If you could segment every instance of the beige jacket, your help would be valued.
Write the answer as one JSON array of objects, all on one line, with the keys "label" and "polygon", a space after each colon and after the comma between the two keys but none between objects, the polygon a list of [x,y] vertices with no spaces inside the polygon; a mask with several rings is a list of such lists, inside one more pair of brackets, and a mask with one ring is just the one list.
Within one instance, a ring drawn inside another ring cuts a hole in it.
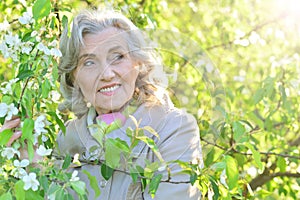
[{"label": "beige jacket", "polygon": [[[200,144],[199,130],[195,119],[189,114],[176,108],[166,109],[161,106],[147,107],[142,105],[132,114],[137,120],[141,120],[140,127],[146,126],[150,126],[159,133],[160,138],[155,140],[161,154],[165,161],[177,160],[188,161],[198,161],[202,166],[202,154]],[[76,168],[79,172],[79,177],[86,183],[89,194],[87,199],[120,200],[137,200],[144,199],[148,200],[152,199],[148,192],[148,188],[142,193],[140,181],[134,184],[130,175],[121,171],[122,169],[114,171],[113,176],[107,181],[102,177],[99,165],[83,164],[80,168]],[[67,124],[66,134],[59,133],[57,138],[58,148],[62,156],[69,154],[73,156],[78,152],[81,160],[88,158],[90,148],[95,145],[99,146],[97,142],[91,135],[92,128],[87,128],[91,120],[95,118],[96,114],[94,110],[90,109],[89,114],[85,115],[79,119],[74,120]],[[189,175],[177,174],[182,169],[177,165],[171,165],[171,183],[161,182],[154,199],[161,200],[165,200],[169,198],[173,200],[195,199],[200,199],[201,195],[200,191],[189,183],[177,183],[180,182],[189,182]],[[149,161],[157,161],[158,159],[150,149],[143,143],[139,143],[134,150],[136,157],[136,162],[142,166],[146,157]],[[129,142],[126,132],[127,127],[135,128],[132,121],[129,117],[120,129],[115,130],[108,135],[111,138],[118,138]],[[89,181],[86,175],[82,173],[82,170],[86,170],[96,177],[99,182],[99,187],[101,191],[101,195],[96,199],[93,189],[89,185]],[[162,180],[166,180],[167,176],[167,170],[161,171],[164,175]],[[153,137],[150,133],[146,133],[149,137]]]}]

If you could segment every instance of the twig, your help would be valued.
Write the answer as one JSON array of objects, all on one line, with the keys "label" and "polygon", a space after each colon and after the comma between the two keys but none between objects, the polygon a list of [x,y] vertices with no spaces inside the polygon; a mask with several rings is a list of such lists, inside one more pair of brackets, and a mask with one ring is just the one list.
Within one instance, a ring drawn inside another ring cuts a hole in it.
[{"label": "twig", "polygon": [[[285,14],[286,13],[280,15],[274,19],[270,20],[256,26],[251,30],[243,36],[238,38],[239,39],[243,39],[249,36],[250,36],[251,33],[260,29],[269,24],[278,22],[278,20],[284,18],[288,16],[289,15]],[[229,45],[231,45],[236,39],[228,41],[226,43],[224,42],[220,44],[214,45],[206,48],[207,51],[210,50],[217,48],[222,47]]]},{"label": "twig", "polygon": [[[278,156],[286,158],[292,158],[300,160],[300,156],[294,156],[286,154],[283,154],[271,152],[259,152],[259,153],[267,156],[272,155]],[[208,144],[216,147],[222,150],[227,151],[228,151],[228,148],[223,147],[215,143],[210,142],[202,138],[201,139],[201,140]],[[252,156],[254,154],[250,153],[243,152],[237,151],[238,150],[232,148],[231,150],[235,153],[239,154],[244,155]]]}]

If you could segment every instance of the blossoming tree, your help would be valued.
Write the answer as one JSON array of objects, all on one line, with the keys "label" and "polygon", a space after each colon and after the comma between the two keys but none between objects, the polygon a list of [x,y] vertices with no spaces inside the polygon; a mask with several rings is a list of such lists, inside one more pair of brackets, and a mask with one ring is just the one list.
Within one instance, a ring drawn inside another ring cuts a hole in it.
[{"label": "blossoming tree", "polygon": [[[68,18],[61,13],[69,8],[46,0],[38,0],[36,1],[18,1],[20,2],[1,1],[0,6],[1,11],[7,14],[1,19],[0,28],[0,44],[1,62],[8,72],[6,78],[8,81],[1,82],[1,88],[0,119],[2,124],[5,120],[10,120],[18,116],[21,120],[20,126],[14,130],[8,129],[1,132],[0,143],[1,147],[0,150],[1,154],[0,161],[1,164],[0,175],[1,184],[0,189],[0,199],[43,199],[44,196],[53,199],[57,198],[62,199],[71,196],[63,191],[68,188],[73,188],[79,195],[84,196],[84,183],[77,178],[75,173],[71,174],[64,171],[67,167],[63,165],[62,170],[55,165],[49,156],[54,148],[55,135],[59,129],[64,130],[64,126],[56,110],[57,104],[60,98],[58,91],[57,80],[58,76],[57,71],[57,59],[62,55],[58,48],[58,40],[62,24],[68,24]],[[12,144],[10,142],[10,137],[19,132],[23,134],[17,141]],[[33,164],[34,152],[43,159],[38,165]],[[61,6],[61,11],[56,11],[57,6]]]}]

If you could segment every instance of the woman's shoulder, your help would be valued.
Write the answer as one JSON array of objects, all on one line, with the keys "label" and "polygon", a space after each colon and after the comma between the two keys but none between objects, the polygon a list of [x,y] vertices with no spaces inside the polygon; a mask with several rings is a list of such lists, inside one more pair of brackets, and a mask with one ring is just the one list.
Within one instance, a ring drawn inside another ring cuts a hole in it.
[{"label": "woman's shoulder", "polygon": [[164,118],[173,122],[177,120],[184,122],[191,123],[191,122],[193,123],[196,121],[194,116],[186,111],[187,110],[183,108],[171,107],[167,107],[163,105],[158,105],[156,106],[150,107],[148,112],[152,114],[152,116],[159,116],[156,118],[162,120],[160,119]]},{"label": "woman's shoulder", "polygon": [[[167,107],[163,105],[147,106],[146,107],[145,105],[140,108],[137,111],[134,116],[135,117],[139,120],[141,120],[141,124],[144,125],[148,125],[157,130],[158,131],[164,129],[163,133],[168,133],[172,130],[181,129],[185,127],[190,127],[194,129],[196,131],[198,131],[198,127],[197,122],[194,116],[186,111],[187,110],[177,108],[175,107]],[[170,131],[166,131],[166,130],[170,130]]]}]

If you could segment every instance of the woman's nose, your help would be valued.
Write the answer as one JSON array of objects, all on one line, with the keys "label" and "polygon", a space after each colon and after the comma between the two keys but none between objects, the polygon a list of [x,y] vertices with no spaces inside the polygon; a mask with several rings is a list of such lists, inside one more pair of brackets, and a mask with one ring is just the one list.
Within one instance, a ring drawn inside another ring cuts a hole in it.
[{"label": "woman's nose", "polygon": [[115,76],[115,72],[113,70],[111,66],[107,65],[100,76],[101,81],[108,81],[112,80]]}]

